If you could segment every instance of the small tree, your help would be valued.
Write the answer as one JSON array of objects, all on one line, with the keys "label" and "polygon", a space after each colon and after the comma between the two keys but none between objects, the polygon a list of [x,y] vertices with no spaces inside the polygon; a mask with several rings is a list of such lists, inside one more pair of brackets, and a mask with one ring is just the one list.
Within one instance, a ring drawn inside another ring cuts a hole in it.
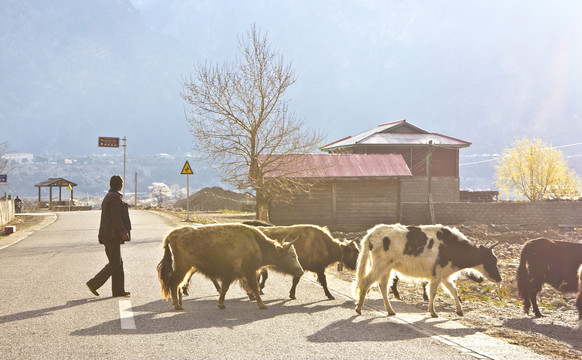
[{"label": "small tree", "polygon": [[169,187],[164,183],[159,182],[155,182],[150,186],[148,188],[151,192],[151,197],[157,200],[157,205],[161,207],[165,200],[169,198],[171,194],[171,191]]},{"label": "small tree", "polygon": [[[284,96],[287,90],[296,80],[294,73],[290,66],[285,64],[278,52],[272,49],[266,37],[253,25],[246,38],[239,40],[239,48],[242,58],[238,59],[232,64],[226,63],[222,66],[213,66],[206,63],[197,67],[195,74],[185,81],[182,97],[193,108],[186,116],[191,128],[191,132],[195,139],[194,150],[204,154],[209,161],[215,164],[224,181],[255,196],[257,219],[268,220],[267,207],[269,202],[276,194],[287,191],[306,190],[305,182],[291,179],[265,184],[264,180],[265,166],[271,163],[270,158],[296,154],[308,153],[317,150],[323,139],[323,134],[303,130],[303,122],[288,110],[288,102]],[[266,156],[260,162],[259,155]],[[275,189],[274,184],[280,185]]]},{"label": "small tree", "polygon": [[496,183],[503,194],[512,193],[520,197],[524,197],[533,202],[553,198],[563,199],[568,198],[572,199],[580,197],[581,182],[575,172],[568,167],[562,152],[548,145],[537,139],[531,140],[524,138],[522,140],[518,140],[512,148],[505,149],[499,163],[496,167],[497,179]]}]

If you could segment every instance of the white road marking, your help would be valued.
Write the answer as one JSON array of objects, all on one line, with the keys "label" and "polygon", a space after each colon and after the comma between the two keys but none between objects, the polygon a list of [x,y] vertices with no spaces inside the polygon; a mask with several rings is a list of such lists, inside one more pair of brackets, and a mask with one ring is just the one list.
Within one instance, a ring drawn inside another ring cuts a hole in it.
[{"label": "white road marking", "polygon": [[132,304],[130,300],[119,300],[119,309],[120,315],[121,329],[127,330],[136,329],[136,327],[132,310]]}]

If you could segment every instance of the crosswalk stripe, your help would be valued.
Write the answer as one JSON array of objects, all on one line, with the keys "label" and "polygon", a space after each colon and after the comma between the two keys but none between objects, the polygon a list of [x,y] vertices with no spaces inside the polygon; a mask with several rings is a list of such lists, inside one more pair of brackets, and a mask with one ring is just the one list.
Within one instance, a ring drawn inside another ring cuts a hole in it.
[{"label": "crosswalk stripe", "polygon": [[132,304],[130,300],[120,300],[119,303],[120,320],[121,324],[121,329],[127,330],[136,329],[136,327],[132,309]]}]

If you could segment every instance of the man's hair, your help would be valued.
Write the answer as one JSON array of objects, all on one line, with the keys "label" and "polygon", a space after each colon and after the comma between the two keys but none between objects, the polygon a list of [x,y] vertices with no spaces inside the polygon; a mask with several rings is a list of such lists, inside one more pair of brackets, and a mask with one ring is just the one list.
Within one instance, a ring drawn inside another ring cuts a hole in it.
[{"label": "man's hair", "polygon": [[110,188],[112,189],[119,190],[122,188],[123,184],[123,180],[119,175],[115,175],[111,177],[110,182]]}]

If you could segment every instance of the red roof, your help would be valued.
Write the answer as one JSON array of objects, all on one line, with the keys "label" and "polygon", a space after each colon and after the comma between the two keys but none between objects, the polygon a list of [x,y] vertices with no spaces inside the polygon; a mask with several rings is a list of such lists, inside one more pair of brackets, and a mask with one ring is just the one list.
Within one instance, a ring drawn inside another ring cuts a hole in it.
[{"label": "red roof", "polygon": [[[284,177],[307,178],[335,178],[368,177],[382,178],[393,177],[408,177],[412,176],[411,172],[401,154],[304,154],[302,155],[288,155],[281,157],[271,157],[271,163],[264,166],[264,174],[265,178]],[[263,163],[266,161],[267,157],[261,154],[259,160]]]}]

